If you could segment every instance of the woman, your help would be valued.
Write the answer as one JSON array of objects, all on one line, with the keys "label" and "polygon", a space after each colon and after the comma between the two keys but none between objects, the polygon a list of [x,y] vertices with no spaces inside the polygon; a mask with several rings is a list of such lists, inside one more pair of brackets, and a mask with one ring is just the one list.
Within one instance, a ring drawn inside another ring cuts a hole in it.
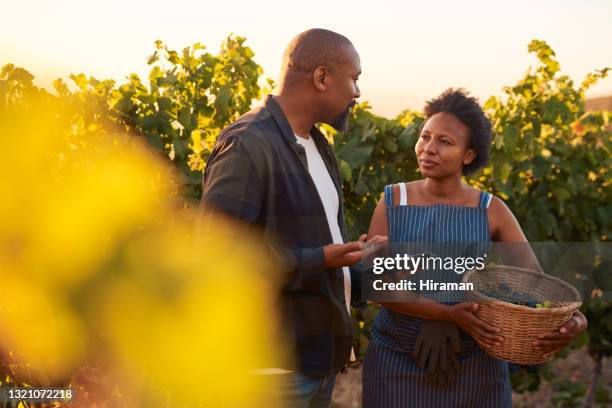
[{"label": "woman", "polygon": [[[477,304],[428,301],[380,302],[383,307],[374,322],[371,341],[366,354],[363,371],[363,407],[511,407],[511,390],[507,362],[487,356],[473,339],[477,339],[488,347],[503,341],[503,333],[476,317]],[[388,235],[390,244],[423,242],[436,243],[486,244],[492,242],[527,242],[518,222],[505,204],[500,199],[462,183],[462,176],[471,173],[486,164],[491,143],[491,125],[476,100],[461,90],[450,89],[427,103],[425,109],[426,120],[415,148],[419,166],[424,179],[387,187],[373,215],[368,235]],[[579,311],[557,332],[542,336],[533,346],[544,354],[551,354],[562,348],[586,328],[586,319]],[[458,367],[456,378],[448,367]],[[430,375],[433,370],[450,375]],[[466,248],[483,248],[482,244]],[[422,367],[427,361],[429,369]],[[477,257],[483,253],[471,253]]]}]

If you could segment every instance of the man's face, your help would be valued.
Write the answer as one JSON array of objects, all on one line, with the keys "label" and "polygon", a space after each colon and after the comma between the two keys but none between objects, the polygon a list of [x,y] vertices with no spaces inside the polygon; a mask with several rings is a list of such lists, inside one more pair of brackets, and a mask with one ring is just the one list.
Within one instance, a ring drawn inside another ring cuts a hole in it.
[{"label": "man's face", "polygon": [[330,71],[328,81],[328,90],[326,100],[326,109],[330,116],[323,121],[339,131],[345,131],[348,125],[348,121],[351,109],[355,104],[355,100],[360,97],[360,91],[357,82],[361,73],[360,59],[354,48],[350,47],[345,52],[346,54],[342,64],[338,64]]}]

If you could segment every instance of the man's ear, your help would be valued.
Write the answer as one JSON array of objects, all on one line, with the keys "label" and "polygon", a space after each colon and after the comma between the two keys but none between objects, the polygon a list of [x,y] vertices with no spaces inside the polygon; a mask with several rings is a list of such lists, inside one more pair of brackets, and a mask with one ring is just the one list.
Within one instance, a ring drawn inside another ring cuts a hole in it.
[{"label": "man's ear", "polygon": [[322,66],[319,66],[314,70],[313,75],[313,83],[316,89],[320,91],[325,91],[326,89],[326,84],[328,77],[328,71],[326,67]]},{"label": "man's ear", "polygon": [[475,150],[473,149],[468,149],[465,154],[464,156],[463,163],[464,165],[468,165],[473,162],[473,161],[477,156],[477,154]]}]

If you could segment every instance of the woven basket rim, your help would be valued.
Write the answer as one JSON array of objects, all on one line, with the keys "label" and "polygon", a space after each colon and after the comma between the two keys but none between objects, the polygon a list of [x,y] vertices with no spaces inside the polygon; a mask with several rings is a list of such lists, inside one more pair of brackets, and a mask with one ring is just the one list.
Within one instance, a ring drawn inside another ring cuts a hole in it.
[{"label": "woven basket rim", "polygon": [[[574,287],[558,277],[551,276],[539,271],[531,269],[507,265],[487,265],[481,270],[475,268],[465,272],[462,281],[469,282],[469,277],[484,270],[510,270],[526,274],[542,276],[546,279],[553,281],[571,292],[578,299],[582,299],[579,293]],[[572,311],[577,309],[582,305],[582,301],[574,301],[568,302],[565,306],[550,308],[532,308],[528,306],[518,305],[487,296],[475,288],[472,292],[475,297],[495,303],[503,303],[505,307],[509,307],[518,311],[527,311],[540,314],[561,313]]]}]

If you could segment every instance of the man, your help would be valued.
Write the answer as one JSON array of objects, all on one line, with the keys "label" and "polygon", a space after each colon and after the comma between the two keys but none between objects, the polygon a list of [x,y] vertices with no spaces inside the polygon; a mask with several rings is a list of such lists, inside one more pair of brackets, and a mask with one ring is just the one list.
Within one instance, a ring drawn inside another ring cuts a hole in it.
[{"label": "man", "polygon": [[[218,138],[205,170],[202,203],[207,211],[219,211],[261,227],[265,236],[279,241],[282,245],[276,248],[277,256],[286,261],[289,273],[282,289],[280,317],[283,332],[296,360],[293,366],[270,369],[266,372],[282,373],[289,387],[285,393],[287,406],[314,407],[329,407],[336,374],[342,370],[351,355],[353,327],[349,311],[351,292],[349,267],[360,260],[366,236],[362,235],[359,241],[347,243],[342,201],[341,181],[335,156],[326,139],[314,125],[322,121],[341,131],[346,129],[350,111],[360,93],[357,83],[361,70],[359,56],[350,41],[342,35],[324,29],[312,29],[300,34],[292,40],[285,51],[277,95],[267,97],[263,106],[253,110],[225,129]],[[383,242],[386,237],[373,237],[369,242]]]}]

